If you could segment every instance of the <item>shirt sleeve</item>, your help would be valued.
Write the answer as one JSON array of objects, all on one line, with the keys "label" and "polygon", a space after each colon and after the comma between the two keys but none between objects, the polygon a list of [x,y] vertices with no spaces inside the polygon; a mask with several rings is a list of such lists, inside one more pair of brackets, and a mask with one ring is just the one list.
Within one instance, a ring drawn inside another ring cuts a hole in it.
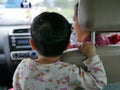
[{"label": "shirt sleeve", "polygon": [[77,66],[73,65],[71,71],[70,77],[70,81],[71,85],[77,85],[79,88],[79,86],[87,90],[96,90],[96,89],[98,90],[103,88],[105,84],[106,86],[107,82],[107,78],[106,75],[102,62],[101,62],[99,57],[97,54],[96,56],[89,58],[83,62],[86,67],[87,67],[87,71],[83,70],[85,69],[79,68]]}]

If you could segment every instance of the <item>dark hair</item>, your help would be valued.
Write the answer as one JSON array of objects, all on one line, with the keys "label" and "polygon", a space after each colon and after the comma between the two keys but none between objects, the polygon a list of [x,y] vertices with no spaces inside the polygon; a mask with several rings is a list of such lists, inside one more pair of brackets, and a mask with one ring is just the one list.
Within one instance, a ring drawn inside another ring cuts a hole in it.
[{"label": "dark hair", "polygon": [[31,36],[34,44],[37,49],[37,50],[41,55],[46,56],[57,56],[61,55],[66,48],[70,40],[71,30],[70,24],[69,23],[66,19],[66,18],[59,14],[54,12],[44,12],[35,17],[31,26]]},{"label": "dark hair", "polygon": [[77,2],[74,7],[75,15],[79,16],[78,15],[78,4],[80,3]]}]

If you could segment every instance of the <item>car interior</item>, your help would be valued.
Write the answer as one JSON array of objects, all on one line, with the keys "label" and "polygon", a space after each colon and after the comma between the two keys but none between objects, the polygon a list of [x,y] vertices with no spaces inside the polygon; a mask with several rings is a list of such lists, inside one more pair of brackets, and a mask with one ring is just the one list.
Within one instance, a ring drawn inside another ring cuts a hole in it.
[{"label": "car interior", "polygon": [[[120,21],[120,17],[119,19],[120,12],[117,10],[120,8],[119,4],[120,2],[119,0],[115,0],[115,3],[114,0],[101,0],[97,1],[93,0],[92,1],[88,0],[80,0],[79,11],[78,9],[79,15],[79,22],[87,29],[85,30],[89,30],[91,33],[92,42],[95,44],[95,33],[118,32],[120,32],[120,27],[119,29]],[[102,61],[105,68],[106,74],[107,74],[108,84],[105,88],[104,90],[119,90],[120,88],[120,77],[119,79],[120,73],[119,69],[120,67],[120,46],[118,45],[107,45],[103,46],[96,46],[96,49],[97,53]],[[84,68],[85,68],[82,62],[86,57],[76,48],[71,50],[65,51],[61,58],[64,61],[76,64],[76,65],[81,66]],[[88,11],[92,11],[92,13],[90,12]],[[101,6],[103,7],[100,7]],[[89,23],[91,24],[88,24]],[[89,25],[91,26],[88,26]]]},{"label": "car interior", "polygon": [[[54,10],[60,13],[65,11],[63,10],[68,10],[69,15],[70,14],[73,13],[73,8],[75,3],[72,3],[71,2],[75,2],[73,1],[71,1],[67,3],[67,0],[62,2],[58,0],[34,0],[0,0],[0,90],[7,90],[10,88],[12,88],[12,78],[15,70],[17,66],[21,61],[24,58],[33,58],[33,59],[37,58],[37,52],[32,50],[30,45],[29,42],[30,36],[31,38],[30,31],[30,25],[32,21],[33,18],[40,13],[47,10],[53,11]],[[68,4],[70,3],[71,3],[71,4],[70,9],[71,10],[67,9],[65,5],[63,6],[62,4]],[[64,8],[65,6],[65,9],[61,9]],[[71,15],[70,18],[72,18]],[[52,8],[49,8],[50,7]]]},{"label": "car interior", "polygon": [[[7,26],[3,25],[5,26],[0,26],[0,90],[8,90],[8,88],[12,88],[12,80],[13,74],[17,66],[23,58],[27,58],[25,57],[32,58],[37,58],[37,53],[31,49],[31,47],[29,43],[30,35],[30,30],[29,32],[30,25],[13,25]],[[120,32],[120,11],[119,13],[120,5],[120,0],[79,0],[78,13],[79,17],[79,21],[82,26],[87,30],[91,32],[91,38],[93,43],[95,44],[95,34],[98,33],[109,33]],[[108,85],[102,90],[120,90],[120,46],[118,45],[107,45],[103,46],[96,46],[96,49],[97,53],[102,61],[105,68],[108,80]],[[78,66],[85,68],[82,62],[86,57],[76,48],[72,49],[69,49],[65,51],[61,57],[61,60],[71,63],[75,64]]]}]

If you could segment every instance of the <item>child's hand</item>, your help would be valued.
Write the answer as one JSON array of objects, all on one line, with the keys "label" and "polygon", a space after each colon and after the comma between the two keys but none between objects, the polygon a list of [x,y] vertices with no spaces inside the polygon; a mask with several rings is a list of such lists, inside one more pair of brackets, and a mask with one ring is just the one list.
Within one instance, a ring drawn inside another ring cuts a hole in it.
[{"label": "child's hand", "polygon": [[96,50],[94,44],[91,42],[86,42],[82,44],[77,48],[81,51],[81,52],[89,58],[92,57],[96,55]]}]

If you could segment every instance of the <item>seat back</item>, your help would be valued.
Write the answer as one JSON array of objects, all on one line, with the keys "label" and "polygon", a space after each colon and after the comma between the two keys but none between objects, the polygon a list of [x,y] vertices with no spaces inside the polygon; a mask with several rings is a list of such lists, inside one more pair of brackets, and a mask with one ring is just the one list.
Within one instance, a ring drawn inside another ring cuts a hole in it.
[{"label": "seat back", "polygon": [[109,84],[102,90],[120,90],[120,83],[114,83],[113,84]]},{"label": "seat back", "polygon": [[[97,54],[99,55],[101,60],[102,60],[103,64],[104,65],[108,80],[108,83],[120,82],[120,69],[119,71],[120,67],[120,46],[98,46],[100,47],[96,47]],[[61,60],[67,62],[74,64],[78,65],[76,66],[80,66],[84,68],[85,68],[82,62],[83,62],[83,59],[84,61],[86,57],[77,49],[70,49],[72,50],[65,51],[63,55],[61,56]]]},{"label": "seat back", "polygon": [[78,13],[78,17],[80,25],[85,28],[89,31],[94,31],[98,32],[101,31],[99,32],[103,31],[101,32],[105,31],[104,32],[108,31],[106,32],[115,31],[113,32],[118,31],[120,31],[120,10],[119,12],[120,8],[120,0],[79,0]]}]

